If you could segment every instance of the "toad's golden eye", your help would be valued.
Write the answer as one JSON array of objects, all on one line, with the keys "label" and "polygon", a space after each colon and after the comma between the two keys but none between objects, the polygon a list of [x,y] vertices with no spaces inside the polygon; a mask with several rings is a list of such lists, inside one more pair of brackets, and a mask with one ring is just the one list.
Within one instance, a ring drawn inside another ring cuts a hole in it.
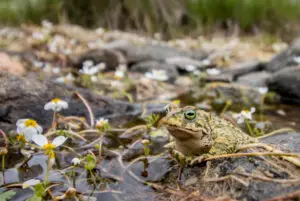
[{"label": "toad's golden eye", "polygon": [[184,117],[188,120],[192,120],[196,118],[196,111],[192,109],[189,109],[184,112]]}]

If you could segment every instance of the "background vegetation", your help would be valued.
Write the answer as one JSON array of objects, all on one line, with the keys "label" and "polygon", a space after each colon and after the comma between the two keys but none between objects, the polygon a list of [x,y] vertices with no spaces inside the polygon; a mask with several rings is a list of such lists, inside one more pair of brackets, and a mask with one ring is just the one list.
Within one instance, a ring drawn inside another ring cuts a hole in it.
[{"label": "background vegetation", "polygon": [[54,22],[69,22],[92,28],[100,26],[113,29],[131,30],[136,30],[151,34],[158,32],[164,33],[166,37],[190,34],[209,33],[218,30],[224,30],[229,32],[238,31],[241,33],[254,33],[260,31],[268,32],[274,34],[286,36],[286,33],[293,34],[297,34],[299,29],[299,25],[297,21],[300,16],[300,0],[83,0],[0,0],[0,23],[5,24],[38,23],[43,19],[48,19]]}]

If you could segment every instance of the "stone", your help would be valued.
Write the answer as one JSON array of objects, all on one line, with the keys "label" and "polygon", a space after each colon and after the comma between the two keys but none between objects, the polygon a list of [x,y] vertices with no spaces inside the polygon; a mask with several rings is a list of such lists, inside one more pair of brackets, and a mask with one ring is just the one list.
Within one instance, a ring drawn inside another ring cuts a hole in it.
[{"label": "stone", "polygon": [[267,79],[271,77],[272,75],[272,73],[266,71],[263,71],[259,72],[255,72],[247,74],[242,76],[237,79],[237,83],[246,85],[256,87],[265,87]]},{"label": "stone", "polygon": [[[29,79],[16,76],[6,73],[0,73],[0,109],[1,113],[0,120],[0,128],[7,132],[7,131],[16,129],[16,123],[18,119],[27,118],[35,119],[38,123],[46,129],[51,125],[52,117],[52,111],[44,111],[44,105],[55,97],[63,99],[69,103],[69,108],[60,112],[60,114],[67,116],[74,116],[85,117],[89,123],[89,115],[82,101],[74,95],[75,91],[79,92],[89,103],[94,113],[95,118],[104,117],[110,119],[111,123],[122,124],[132,120],[138,116],[143,112],[143,106],[140,104],[133,104],[123,101],[114,100],[110,98],[103,97],[94,93],[87,89],[68,87],[64,85],[56,84],[51,81],[42,82],[37,79],[31,78]],[[146,109],[147,113],[158,112],[164,111],[162,104],[149,104]]]},{"label": "stone", "polygon": [[135,45],[125,41],[121,40],[122,41],[115,41],[106,45],[103,46],[104,49],[113,50],[118,50],[124,53],[124,54],[127,59],[128,63],[136,63],[141,61],[150,60],[164,61],[166,58],[175,57],[190,57],[196,59],[202,59],[206,57],[205,53],[201,54],[198,52],[191,52],[179,50],[178,49],[160,45],[147,44],[139,45]]},{"label": "stone", "polygon": [[287,68],[295,66],[299,64],[295,58],[297,58],[297,56],[299,60],[300,52],[300,38],[296,38],[292,43],[287,49],[280,53],[274,56],[271,60],[266,66],[266,70],[269,71],[273,72],[281,70],[285,68]]},{"label": "stone", "polygon": [[300,103],[300,67],[298,66],[299,67],[287,68],[279,71],[274,74],[271,78],[267,80],[267,84],[270,89],[276,92],[281,96],[281,100],[284,102],[289,103]]},{"label": "stone", "polygon": [[3,53],[0,52],[0,72],[7,72],[11,73],[15,75],[24,75],[25,73],[25,69],[23,65],[20,62],[14,61],[10,58],[7,54]]}]

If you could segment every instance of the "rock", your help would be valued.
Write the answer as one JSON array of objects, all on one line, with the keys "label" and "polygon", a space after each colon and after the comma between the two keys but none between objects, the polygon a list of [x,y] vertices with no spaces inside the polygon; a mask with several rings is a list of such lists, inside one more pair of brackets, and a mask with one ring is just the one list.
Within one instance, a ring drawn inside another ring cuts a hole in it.
[{"label": "rock", "polygon": [[212,100],[215,108],[218,109],[222,109],[227,100],[231,101],[231,106],[230,104],[229,108],[234,110],[239,111],[245,108],[246,107],[251,108],[249,107],[255,106],[253,107],[260,105],[262,96],[258,91],[258,90],[252,87],[244,85],[239,84],[227,83],[210,83],[212,84],[207,84],[204,89],[200,92],[195,92],[195,96],[196,96],[201,99],[203,99],[207,98]]},{"label": "rock", "polygon": [[209,82],[214,82],[218,81],[223,82],[231,82],[235,81],[241,76],[246,75],[250,73],[262,70],[265,66],[265,64],[261,62],[257,61],[247,61],[245,62],[239,63],[234,65],[229,69],[227,69],[223,70],[221,74],[207,77],[206,80]]},{"label": "rock", "polygon": [[136,72],[144,73],[149,72],[151,72],[153,69],[158,70],[165,70],[170,79],[173,80],[178,76],[178,73],[176,68],[174,65],[152,60],[153,61],[143,61],[135,64],[130,67],[131,71]]},{"label": "rock", "polygon": [[124,54],[127,59],[128,63],[136,63],[141,61],[150,60],[164,61],[166,58],[175,57],[190,57],[196,59],[202,59],[206,57],[206,55],[201,55],[200,56],[198,52],[193,53],[193,52],[182,51],[175,48],[159,45],[146,44],[142,45],[134,45],[128,42],[125,42],[121,40],[122,41],[114,41],[113,44],[108,44],[102,47],[109,50],[118,50],[124,53]]},{"label": "rock", "polygon": [[11,59],[7,54],[3,53],[0,52],[0,72],[7,72],[11,73],[15,75],[23,75],[25,74],[25,70],[24,66],[20,63],[12,60]]},{"label": "rock", "polygon": [[[213,198],[228,197],[235,200],[265,200],[272,199],[299,191],[300,187],[300,183],[295,181],[300,173],[300,169],[290,162],[274,157],[264,157],[259,156],[255,157],[235,157],[218,159],[192,166],[186,166],[183,171],[181,182],[183,184],[189,183],[181,187],[188,191],[192,191],[199,190],[200,195],[208,196]],[[291,151],[299,153],[300,137],[299,133],[284,133],[284,134],[269,136],[262,140],[262,142],[275,145],[278,147],[286,147],[281,150]],[[164,177],[163,182],[171,183],[175,182],[177,173],[176,169],[174,169]],[[246,151],[249,152],[266,151],[262,149],[253,149],[252,151],[248,150]],[[194,181],[190,183],[192,177]]]},{"label": "rock", "polygon": [[88,30],[76,25],[64,24],[62,25],[58,25],[54,27],[54,32],[68,37],[74,39],[78,40],[78,41],[86,43],[92,41],[99,39],[99,35],[96,32]]},{"label": "rock", "polygon": [[280,70],[284,69],[282,68],[287,68],[292,67],[299,64],[299,61],[298,62],[297,59],[298,56],[298,60],[299,60],[300,52],[300,38],[297,38],[290,46],[289,48],[284,51],[273,57],[266,67],[266,70],[273,72]]},{"label": "rock", "polygon": [[101,49],[96,49],[94,50],[90,50],[79,56],[76,56],[71,59],[71,65],[74,66],[79,69],[83,67],[82,66],[83,62],[87,60],[91,60],[96,64],[100,63],[102,62],[106,64],[106,68],[105,71],[114,71],[120,63],[126,63],[126,62],[122,54],[116,51],[107,50]]},{"label": "rock", "polygon": [[242,76],[237,79],[237,83],[246,85],[256,87],[265,87],[267,79],[271,77],[273,75],[269,72],[265,71],[260,71],[262,72],[255,72],[247,74]]},{"label": "rock", "polygon": [[274,74],[271,78],[267,80],[267,84],[270,89],[275,91],[279,94],[281,95],[281,99],[283,102],[292,103],[300,103],[300,67],[295,67],[291,68],[287,68],[279,71]]},{"label": "rock", "polygon": [[[127,122],[140,115],[143,110],[141,104],[131,104],[127,102],[119,101],[97,95],[91,92],[87,89],[72,88],[50,82],[41,82],[32,78],[28,79],[15,76],[5,73],[0,73],[0,109],[1,113],[0,120],[0,128],[5,131],[14,130],[16,129],[15,124],[18,119],[25,118],[32,118],[38,121],[39,124],[45,128],[47,128],[51,125],[52,117],[52,112],[44,110],[44,104],[56,97],[63,99],[69,103],[69,109],[62,111],[61,114],[66,115],[85,117],[89,119],[87,110],[81,100],[74,96],[74,91],[78,91],[89,103],[93,111],[96,118],[103,117],[109,118],[113,124],[117,122],[120,124]],[[164,105],[161,104],[157,105],[153,104],[148,106],[146,110],[148,114],[154,112],[162,112]]]},{"label": "rock", "polygon": [[203,69],[209,65],[204,65],[206,64],[202,62],[191,58],[189,57],[180,56],[178,57],[170,57],[165,59],[165,62],[168,64],[174,65],[179,68],[183,70],[186,70],[186,67],[189,65],[195,66],[195,68],[199,70],[202,69]]}]

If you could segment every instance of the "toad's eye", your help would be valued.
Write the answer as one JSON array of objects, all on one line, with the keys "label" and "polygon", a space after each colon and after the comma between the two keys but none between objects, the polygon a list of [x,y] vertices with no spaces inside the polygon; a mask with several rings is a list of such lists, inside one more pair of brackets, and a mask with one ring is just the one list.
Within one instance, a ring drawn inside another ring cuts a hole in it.
[{"label": "toad's eye", "polygon": [[189,120],[192,120],[196,118],[196,111],[191,109],[188,110],[184,112],[184,117]]}]

